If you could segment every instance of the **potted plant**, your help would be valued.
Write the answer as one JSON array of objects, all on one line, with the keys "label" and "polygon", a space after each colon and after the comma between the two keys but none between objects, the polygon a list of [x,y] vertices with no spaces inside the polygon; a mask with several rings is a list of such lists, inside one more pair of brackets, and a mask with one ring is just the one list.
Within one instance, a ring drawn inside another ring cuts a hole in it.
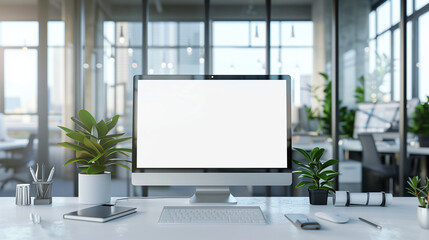
[{"label": "potted plant", "polygon": [[113,165],[117,165],[130,170],[128,166],[123,163],[132,162],[126,159],[116,159],[114,154],[119,154],[128,157],[127,152],[133,152],[128,148],[115,148],[116,144],[129,140],[132,137],[121,137],[125,133],[109,134],[118,122],[119,116],[117,115],[113,117],[108,121],[101,120],[97,123],[93,116],[87,110],[80,110],[78,113],[78,118],[72,117],[72,121],[81,129],[72,130],[63,126],[59,126],[73,142],[61,142],[57,144],[76,152],[75,158],[70,159],[63,164],[66,165],[76,162],[80,170],[79,177],[79,203],[94,204],[105,203],[110,201],[110,190],[111,176],[110,172],[106,172],[106,168]]},{"label": "potted plant", "polygon": [[315,205],[326,205],[329,192],[335,193],[335,190],[333,188],[335,177],[339,175],[339,173],[327,168],[339,163],[339,161],[334,159],[329,160],[325,162],[321,162],[320,160],[325,150],[322,148],[315,147],[310,153],[302,149],[298,148],[293,148],[302,154],[308,162],[306,164],[296,160],[292,161],[299,166],[298,171],[293,171],[294,174],[299,174],[299,178],[305,178],[306,180],[302,181],[296,185],[296,188],[302,188],[308,185],[308,188],[310,200],[310,204]]},{"label": "potted plant", "polygon": [[420,226],[421,227],[425,229],[429,229],[429,179],[427,176],[426,179],[426,184],[420,187],[419,186],[421,180],[419,176],[414,176],[413,178],[409,178],[407,183],[411,187],[407,189],[409,193],[417,198],[419,202],[419,205],[417,209],[417,216],[418,222]]},{"label": "potted plant", "polygon": [[413,114],[411,122],[411,127],[408,128],[409,131],[418,135],[420,147],[429,147],[429,122],[426,120],[429,119],[429,96],[427,96],[427,101],[424,103],[419,104],[415,109],[415,111]]}]

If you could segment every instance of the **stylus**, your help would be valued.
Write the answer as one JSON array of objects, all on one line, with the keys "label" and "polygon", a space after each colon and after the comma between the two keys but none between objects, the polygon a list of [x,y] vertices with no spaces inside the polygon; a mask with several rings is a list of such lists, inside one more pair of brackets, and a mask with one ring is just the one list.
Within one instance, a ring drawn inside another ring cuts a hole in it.
[{"label": "stylus", "polygon": [[375,227],[379,230],[383,229],[382,228],[381,226],[367,220],[360,217],[359,216],[359,220],[360,220],[370,225]]}]

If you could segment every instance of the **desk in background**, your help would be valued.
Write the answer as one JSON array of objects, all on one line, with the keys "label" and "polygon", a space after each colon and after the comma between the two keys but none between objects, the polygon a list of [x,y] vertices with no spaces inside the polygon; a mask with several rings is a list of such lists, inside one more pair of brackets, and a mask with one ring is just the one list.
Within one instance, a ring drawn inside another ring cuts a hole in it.
[{"label": "desk in background", "polygon": [[[230,225],[202,224],[198,225],[186,224],[169,225],[157,223],[163,206],[175,206],[188,205],[189,198],[142,199],[118,201],[118,205],[137,207],[137,213],[105,223],[95,223],[62,219],[63,214],[82,208],[87,208],[91,205],[78,205],[78,198],[54,198],[52,206],[16,206],[13,198],[0,198],[0,239],[89,239],[93,240],[102,239],[184,239],[188,240],[197,239],[259,239],[264,240],[307,239],[328,240],[335,239],[361,240],[374,239],[383,240],[400,239],[427,240],[429,230],[421,229],[418,225],[416,217],[417,200],[413,198],[394,198],[393,205],[388,207],[364,207],[360,206],[352,207],[334,207],[331,202],[326,206],[319,206],[309,205],[308,198],[298,197],[269,197],[265,198],[251,197],[246,198],[238,198],[239,205],[260,206],[269,222],[267,225]],[[349,216],[352,220],[345,224],[337,224],[321,220],[317,220],[322,226],[322,230],[302,230],[297,228],[282,215],[286,213],[303,213],[315,218],[314,213],[318,211],[339,211]],[[29,213],[36,213],[42,216],[42,225],[35,225],[30,222]],[[384,227],[381,231],[356,219],[361,216]]]},{"label": "desk in background", "polygon": [[[350,151],[361,152],[362,150],[362,146],[359,140],[353,139],[343,139],[341,144],[340,146],[343,151]],[[399,153],[399,145],[395,143],[391,144],[386,142],[380,141],[376,141],[376,145],[378,153]],[[429,155],[429,147],[417,147],[408,145],[407,150],[409,154],[416,155]]]},{"label": "desk in background", "polygon": [[10,151],[15,150],[22,149],[26,147],[28,143],[28,139],[7,139],[9,140],[1,141],[0,142],[0,151]]}]

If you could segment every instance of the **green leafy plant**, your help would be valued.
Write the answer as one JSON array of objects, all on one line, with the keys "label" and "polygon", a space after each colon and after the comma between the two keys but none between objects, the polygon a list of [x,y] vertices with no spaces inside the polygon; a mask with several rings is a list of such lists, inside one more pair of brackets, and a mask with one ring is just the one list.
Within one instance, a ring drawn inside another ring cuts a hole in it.
[{"label": "green leafy plant", "polygon": [[[325,80],[326,84],[323,90],[325,96],[322,100],[316,92],[319,88],[318,86],[312,87],[308,87],[307,90],[309,90],[311,94],[319,103],[323,104],[323,108],[320,114],[316,108],[314,111],[309,107],[305,106],[308,121],[315,119],[321,120],[318,129],[319,132],[323,130],[324,134],[331,135],[332,127],[332,86],[332,82],[329,77],[326,73],[319,73]],[[355,115],[356,111],[355,109],[349,109],[345,106],[342,106],[342,102],[339,100],[339,117],[340,135],[347,137],[353,137]],[[356,103],[361,103],[365,101],[364,76],[361,76],[358,80],[354,95]]]},{"label": "green leafy plant", "polygon": [[418,105],[416,108],[411,121],[411,126],[407,130],[416,134],[429,134],[429,121],[428,123],[429,115],[429,96],[427,96],[427,101]]},{"label": "green leafy plant", "polygon": [[69,138],[76,142],[61,142],[57,144],[59,145],[77,152],[75,158],[67,160],[63,165],[67,165],[73,163],[77,163],[81,173],[88,174],[103,174],[107,167],[114,165],[120,166],[130,170],[128,166],[123,163],[132,162],[126,159],[118,159],[114,158],[116,154],[128,157],[130,156],[126,152],[130,153],[132,150],[128,148],[115,148],[116,144],[129,140],[131,137],[120,138],[126,133],[110,134],[109,133],[116,125],[119,119],[119,115],[114,116],[108,121],[101,120],[97,123],[93,116],[87,110],[80,110],[78,113],[78,118],[73,117],[70,119],[83,130],[72,130],[62,126],[57,126],[64,131]]},{"label": "green leafy plant", "polygon": [[407,182],[410,187],[408,188],[407,189],[409,194],[410,194],[418,198],[419,203],[421,207],[425,208],[429,208],[429,179],[427,176],[426,178],[426,182],[424,186],[419,187],[421,180],[419,176],[414,176],[412,179],[410,176]]},{"label": "green leafy plant", "polygon": [[329,192],[335,193],[335,190],[333,188],[335,177],[339,175],[339,173],[334,171],[326,168],[338,164],[339,160],[332,159],[325,162],[321,162],[320,160],[324,153],[326,149],[316,147],[309,153],[303,149],[297,148],[293,148],[302,154],[308,162],[307,164],[301,162],[297,160],[292,161],[299,166],[298,171],[293,171],[294,174],[298,174],[301,175],[297,178],[304,178],[310,181],[303,181],[297,184],[295,188],[302,188],[309,185],[308,190],[325,190]]},{"label": "green leafy plant", "polygon": [[361,76],[358,80],[358,86],[356,86],[355,93],[354,98],[355,96],[355,102],[357,103],[361,103],[365,102],[365,92],[364,88],[365,84],[365,80],[364,76]]},{"label": "green leafy plant", "polygon": [[[332,129],[332,82],[329,78],[327,74],[323,73],[318,73],[323,77],[324,77],[326,82],[326,86],[324,90],[325,96],[322,114],[321,117],[321,122],[322,128],[325,134],[331,135]],[[352,137],[353,133],[353,123],[351,126],[346,124],[352,120],[354,123],[354,114],[350,115],[347,107],[342,105],[341,99],[339,100],[338,105],[339,117],[339,121],[340,135]]]}]

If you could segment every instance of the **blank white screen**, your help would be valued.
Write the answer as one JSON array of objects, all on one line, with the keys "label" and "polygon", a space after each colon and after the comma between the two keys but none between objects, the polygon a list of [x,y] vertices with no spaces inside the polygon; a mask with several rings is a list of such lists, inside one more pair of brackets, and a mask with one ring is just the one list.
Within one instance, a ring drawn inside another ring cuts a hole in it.
[{"label": "blank white screen", "polygon": [[280,80],[143,80],[138,82],[137,145],[137,168],[287,168],[286,81]]}]

